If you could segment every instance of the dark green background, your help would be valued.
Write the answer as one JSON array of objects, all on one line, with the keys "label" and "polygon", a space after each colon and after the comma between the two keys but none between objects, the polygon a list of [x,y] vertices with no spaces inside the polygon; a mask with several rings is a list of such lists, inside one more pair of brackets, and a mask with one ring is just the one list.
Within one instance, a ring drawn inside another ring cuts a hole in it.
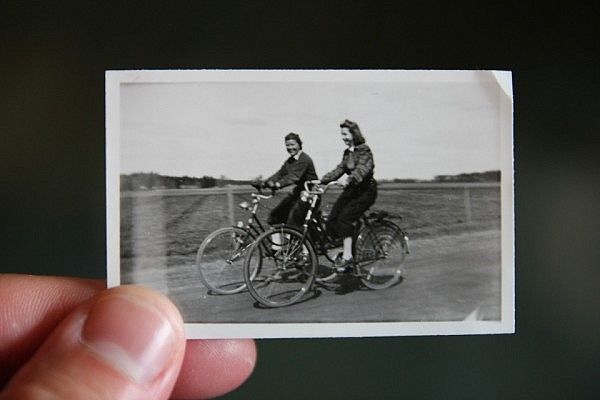
[{"label": "dark green background", "polygon": [[233,68],[506,69],[514,71],[515,115],[517,334],[498,336],[432,337],[320,340],[259,340],[259,363],[251,380],[228,398],[416,398],[420,399],[521,398],[533,399],[598,398],[600,391],[600,345],[598,211],[599,191],[597,161],[600,112],[598,58],[599,6],[584,6],[571,2],[559,7],[543,1],[534,7],[518,2],[495,6],[482,2],[394,2],[393,6],[372,2],[289,4],[278,2],[165,2],[159,7],[131,1],[108,5],[104,2],[60,3],[0,2],[0,103],[2,216],[1,271],[92,277],[105,277],[104,100],[104,71],[108,69]]}]

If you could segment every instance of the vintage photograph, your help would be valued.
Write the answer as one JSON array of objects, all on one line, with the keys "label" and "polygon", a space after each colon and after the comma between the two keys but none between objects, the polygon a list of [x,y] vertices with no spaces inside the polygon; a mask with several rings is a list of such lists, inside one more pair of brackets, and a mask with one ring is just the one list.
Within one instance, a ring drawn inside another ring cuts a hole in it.
[{"label": "vintage photograph", "polygon": [[108,285],[137,284],[152,287],[166,294],[180,308],[190,338],[277,337],[321,337],[510,333],[514,331],[513,99],[510,71],[286,70],[189,70],[185,71],[110,71],[106,72]]}]

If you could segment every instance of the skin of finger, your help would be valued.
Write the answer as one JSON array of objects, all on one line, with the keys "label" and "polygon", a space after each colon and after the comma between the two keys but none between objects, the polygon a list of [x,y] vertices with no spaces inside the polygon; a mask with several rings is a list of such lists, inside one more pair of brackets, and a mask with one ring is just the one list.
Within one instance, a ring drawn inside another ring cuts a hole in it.
[{"label": "skin of finger", "polygon": [[[39,347],[44,340],[69,312],[105,288],[105,282],[101,280],[5,274],[0,274],[0,388],[4,385],[20,366],[24,364]],[[256,359],[256,347],[253,340],[190,340],[187,345],[183,368],[173,393],[180,398],[210,398],[232,390],[243,382],[253,370]]]},{"label": "skin of finger", "polygon": [[201,399],[217,397],[233,390],[242,384],[251,374],[255,366],[257,358],[256,346],[254,340],[248,339],[232,340],[190,340],[187,344],[187,349],[180,375],[171,398],[180,400],[189,399]]},{"label": "skin of finger", "polygon": [[[173,304],[161,295],[149,289],[130,286],[124,286],[102,292],[92,300],[79,307],[61,323],[27,364],[14,376],[0,396],[0,399],[36,399],[40,398],[83,399],[101,400],[108,399],[137,399],[160,400],[168,399],[179,373],[185,350],[185,341],[181,316]],[[176,345],[159,375],[153,381],[145,383],[134,382],[131,378],[120,372],[118,366],[112,365],[88,347],[82,337],[83,328],[88,314],[93,305],[105,300],[109,296],[124,296],[132,296],[150,305],[168,320],[173,329]]]},{"label": "skin of finger", "polygon": [[0,274],[0,387],[2,387],[10,377],[38,348],[43,342],[51,331],[76,307],[92,297],[105,288],[105,281],[55,277],[44,277],[28,275]]}]

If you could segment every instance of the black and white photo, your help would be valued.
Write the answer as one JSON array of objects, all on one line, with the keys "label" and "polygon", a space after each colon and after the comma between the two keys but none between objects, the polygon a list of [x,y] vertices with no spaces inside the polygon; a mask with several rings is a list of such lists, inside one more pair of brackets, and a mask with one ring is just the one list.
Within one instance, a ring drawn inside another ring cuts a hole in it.
[{"label": "black and white photo", "polygon": [[512,95],[511,73],[506,71],[276,70],[193,70],[185,71],[108,71],[106,75],[107,117],[107,215],[108,285],[142,284],[164,292],[178,306],[184,318],[189,338],[261,337],[318,337],[514,333],[514,269]]}]

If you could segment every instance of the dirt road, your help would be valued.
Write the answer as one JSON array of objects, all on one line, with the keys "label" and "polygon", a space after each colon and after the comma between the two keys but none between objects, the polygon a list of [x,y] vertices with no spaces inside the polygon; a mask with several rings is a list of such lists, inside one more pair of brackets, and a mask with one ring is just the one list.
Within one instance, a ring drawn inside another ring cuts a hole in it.
[{"label": "dirt road", "polygon": [[501,267],[499,230],[465,233],[411,241],[411,252],[404,266],[403,280],[395,286],[384,290],[376,291],[361,289],[342,295],[336,294],[333,288],[317,285],[315,290],[302,303],[279,309],[266,309],[259,307],[247,292],[231,295],[210,295],[202,285],[193,265],[169,266],[166,272],[148,269],[142,277],[138,271],[135,278],[138,283],[145,283],[165,291],[179,306],[187,322],[240,322],[244,323],[267,322],[342,322],[375,321],[460,321],[477,309],[481,318],[487,320],[500,320],[500,275]]}]

